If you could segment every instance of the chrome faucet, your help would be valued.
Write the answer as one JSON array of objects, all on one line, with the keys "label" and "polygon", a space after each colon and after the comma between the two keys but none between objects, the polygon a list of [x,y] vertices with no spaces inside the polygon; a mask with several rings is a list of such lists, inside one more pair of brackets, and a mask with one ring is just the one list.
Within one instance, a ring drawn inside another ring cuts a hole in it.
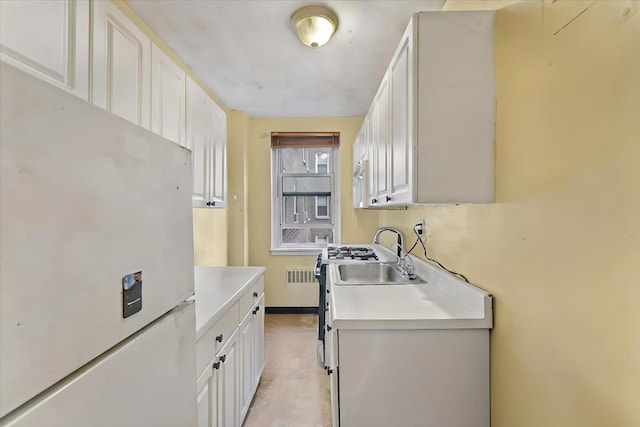
[{"label": "chrome faucet", "polygon": [[415,273],[415,267],[409,255],[403,247],[396,243],[394,243],[391,248],[397,247],[399,254],[396,263],[400,270],[402,275],[408,279],[413,280],[418,276]]},{"label": "chrome faucet", "polygon": [[397,234],[397,255],[399,261],[402,256],[402,252],[405,250],[403,245],[404,241],[404,236],[401,230],[397,228],[393,227],[381,227],[375,232],[373,239],[373,244],[379,244],[379,238],[381,233],[385,231],[389,231],[393,232]]}]

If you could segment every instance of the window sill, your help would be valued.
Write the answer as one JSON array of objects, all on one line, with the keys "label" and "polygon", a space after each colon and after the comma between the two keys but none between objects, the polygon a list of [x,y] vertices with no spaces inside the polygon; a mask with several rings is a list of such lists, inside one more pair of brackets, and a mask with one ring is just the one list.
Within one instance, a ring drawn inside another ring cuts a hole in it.
[{"label": "window sill", "polygon": [[312,248],[270,248],[271,255],[276,256],[316,256],[322,252],[323,248],[321,247],[316,247]]}]

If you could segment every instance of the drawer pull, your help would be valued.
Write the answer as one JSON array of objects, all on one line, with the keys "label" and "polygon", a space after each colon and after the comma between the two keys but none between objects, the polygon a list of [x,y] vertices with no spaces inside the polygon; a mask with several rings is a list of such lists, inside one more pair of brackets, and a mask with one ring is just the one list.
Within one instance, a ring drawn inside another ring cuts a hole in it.
[{"label": "drawer pull", "polygon": [[221,355],[223,356],[220,356],[219,360],[221,361],[219,362],[225,363],[226,359],[226,355]]},{"label": "drawer pull", "polygon": [[215,337],[215,341],[220,342],[224,341],[223,340],[223,334],[221,334]]},{"label": "drawer pull", "polygon": [[220,362],[214,362],[212,367],[214,370],[218,370],[220,367]]}]

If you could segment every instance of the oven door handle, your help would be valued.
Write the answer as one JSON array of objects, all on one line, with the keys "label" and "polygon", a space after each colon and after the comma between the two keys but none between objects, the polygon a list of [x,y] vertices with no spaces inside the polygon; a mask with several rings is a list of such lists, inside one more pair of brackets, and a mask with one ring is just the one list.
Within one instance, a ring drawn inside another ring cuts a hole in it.
[{"label": "oven door handle", "polygon": [[322,254],[319,254],[315,266],[315,278],[318,279],[319,279],[322,274]]}]

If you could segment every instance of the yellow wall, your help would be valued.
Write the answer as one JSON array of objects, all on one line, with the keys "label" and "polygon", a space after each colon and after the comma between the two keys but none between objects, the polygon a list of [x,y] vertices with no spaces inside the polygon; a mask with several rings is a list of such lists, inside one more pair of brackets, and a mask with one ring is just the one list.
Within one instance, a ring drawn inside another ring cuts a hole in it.
[{"label": "yellow wall", "polygon": [[600,0],[554,37],[546,26],[553,18],[548,3],[528,2],[501,9],[497,14],[495,52],[497,76],[496,203],[487,205],[435,206],[412,207],[406,211],[380,212],[380,224],[401,226],[409,237],[414,219],[425,218],[430,255],[495,295],[495,327],[491,336],[492,427],[640,426],[640,13],[637,2]]},{"label": "yellow wall", "polygon": [[340,131],[340,165],[341,183],[340,194],[342,206],[341,213],[342,241],[353,242],[369,241],[377,225],[377,212],[356,212],[350,207],[351,201],[352,145],[364,117],[350,117],[348,118],[268,119],[251,118],[249,125],[247,154],[248,178],[247,187],[249,192],[248,201],[249,264],[254,265],[262,265],[267,267],[265,279],[266,306],[317,306],[317,283],[306,285],[284,285],[285,269],[312,269],[316,256],[274,256],[270,255],[271,229],[271,179],[270,136],[273,131]]},{"label": "yellow wall", "polygon": [[249,125],[249,118],[244,112],[232,110],[227,115],[228,126],[227,131],[227,162],[228,168],[227,172],[228,186],[228,227],[230,239],[228,239],[228,257],[229,265],[238,266],[249,265],[248,250],[248,218],[246,208],[248,204],[247,177],[248,172],[247,163],[248,159],[247,152],[247,136]]}]

